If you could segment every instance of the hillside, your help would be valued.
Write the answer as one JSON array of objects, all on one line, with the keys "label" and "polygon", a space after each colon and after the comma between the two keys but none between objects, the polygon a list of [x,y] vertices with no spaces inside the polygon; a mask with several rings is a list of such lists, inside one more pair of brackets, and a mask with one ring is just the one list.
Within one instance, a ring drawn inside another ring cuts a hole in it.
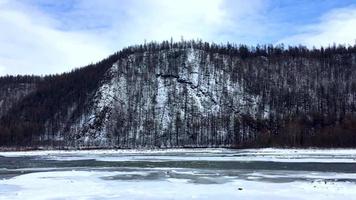
[{"label": "hillside", "polygon": [[152,147],[166,148],[185,147],[230,147],[234,148],[247,147],[282,146],[301,147],[356,147],[356,47],[331,47],[311,50],[304,47],[263,46],[249,47],[242,45],[218,45],[195,41],[174,43],[166,41],[160,44],[152,43],[128,47],[100,62],[64,74],[41,77],[0,77],[0,146],[5,147],[105,148],[129,148]]}]

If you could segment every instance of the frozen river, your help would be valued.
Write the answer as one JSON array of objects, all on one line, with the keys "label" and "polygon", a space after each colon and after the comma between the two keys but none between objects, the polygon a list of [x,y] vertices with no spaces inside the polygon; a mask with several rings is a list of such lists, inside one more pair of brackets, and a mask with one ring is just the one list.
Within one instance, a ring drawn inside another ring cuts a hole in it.
[{"label": "frozen river", "polygon": [[33,199],[39,200],[44,199],[150,199],[255,199],[269,199],[311,199],[315,200],[340,199],[345,200],[356,199],[356,150],[345,149],[341,150],[305,150],[283,149],[260,149],[238,150],[216,149],[178,149],[174,150],[156,150],[152,151],[116,150],[63,151],[0,152],[0,199],[16,200]]}]

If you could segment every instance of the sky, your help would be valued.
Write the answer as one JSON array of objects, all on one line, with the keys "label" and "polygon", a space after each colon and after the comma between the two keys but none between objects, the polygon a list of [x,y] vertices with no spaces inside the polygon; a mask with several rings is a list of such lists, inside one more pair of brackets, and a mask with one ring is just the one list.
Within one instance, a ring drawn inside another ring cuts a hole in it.
[{"label": "sky", "polygon": [[176,41],[180,41],[182,37],[187,40],[194,39],[200,39],[208,42],[245,44],[249,45],[266,44],[304,45],[311,48],[336,44],[352,45],[356,44],[356,0],[0,0],[0,76],[4,75],[31,74],[42,75],[66,72],[79,67],[94,63],[127,46],[144,43],[146,41],[160,41],[172,38]]}]

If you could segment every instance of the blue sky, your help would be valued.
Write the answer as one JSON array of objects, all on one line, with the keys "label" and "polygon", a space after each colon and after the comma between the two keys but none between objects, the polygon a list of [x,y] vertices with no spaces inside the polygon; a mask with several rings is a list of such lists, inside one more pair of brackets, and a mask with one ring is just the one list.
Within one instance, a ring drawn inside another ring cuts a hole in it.
[{"label": "blue sky", "polygon": [[226,42],[241,43],[250,45],[263,44],[276,44],[297,45],[301,44],[311,47],[327,46],[334,43],[341,44],[355,44],[356,34],[356,0],[189,0],[0,0],[0,75],[11,74],[40,74],[61,73],[97,61],[126,46],[152,40],[157,41],[168,40],[172,37],[176,40],[180,40],[182,36],[186,39],[200,39],[210,42],[222,43]]}]

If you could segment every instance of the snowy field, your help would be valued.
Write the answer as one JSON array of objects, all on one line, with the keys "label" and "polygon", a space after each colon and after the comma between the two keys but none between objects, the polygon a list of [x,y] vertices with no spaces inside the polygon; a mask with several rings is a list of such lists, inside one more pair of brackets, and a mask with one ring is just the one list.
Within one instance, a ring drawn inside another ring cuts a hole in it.
[{"label": "snowy field", "polygon": [[310,199],[317,200],[340,199],[345,200],[356,199],[356,150],[348,149],[322,150],[266,149],[231,150],[223,149],[177,149],[173,150],[101,150],[79,151],[38,151],[16,152],[0,152],[0,200],[33,199],[135,199],[272,199]]}]

